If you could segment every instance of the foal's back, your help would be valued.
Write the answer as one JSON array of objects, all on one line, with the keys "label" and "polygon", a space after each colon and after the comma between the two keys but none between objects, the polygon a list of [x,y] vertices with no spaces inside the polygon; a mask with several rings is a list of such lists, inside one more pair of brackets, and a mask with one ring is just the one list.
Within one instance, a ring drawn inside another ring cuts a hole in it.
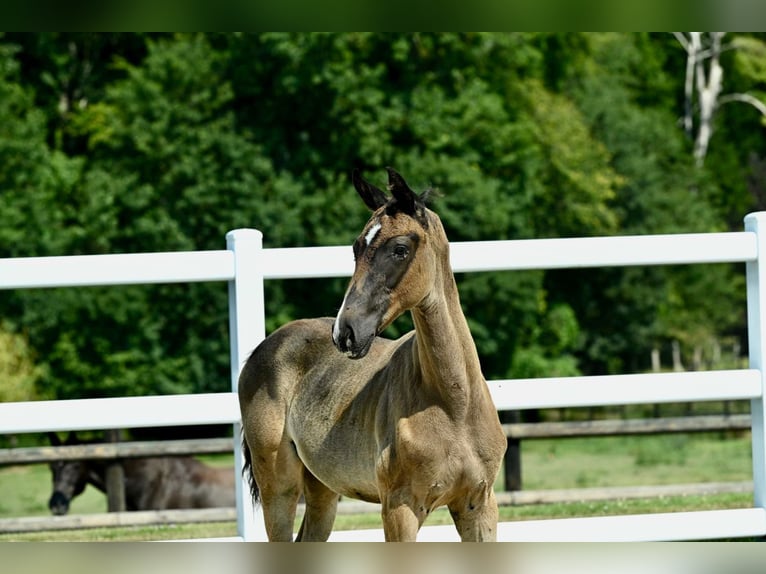
[{"label": "foal's back", "polygon": [[157,458],[129,459],[124,461],[125,491],[128,510],[205,508],[210,507],[231,507],[235,505],[235,476],[232,468],[214,468],[191,457],[159,457]]}]

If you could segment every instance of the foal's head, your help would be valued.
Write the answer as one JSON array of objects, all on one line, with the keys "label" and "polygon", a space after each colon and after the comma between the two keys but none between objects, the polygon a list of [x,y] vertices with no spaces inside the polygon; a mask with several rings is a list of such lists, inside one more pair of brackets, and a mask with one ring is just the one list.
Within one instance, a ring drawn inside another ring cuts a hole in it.
[{"label": "foal's head", "polygon": [[[86,461],[70,460],[52,461],[49,465],[52,474],[53,490],[48,505],[53,515],[63,515],[67,513],[72,499],[82,493],[87,485],[89,470]],[[59,446],[61,442],[55,433],[50,433],[49,437],[53,446]],[[65,444],[79,444],[73,434],[70,434]]]},{"label": "foal's head", "polygon": [[362,178],[355,169],[352,176],[354,187],[373,214],[354,244],[355,270],[333,327],[333,341],[338,349],[353,358],[360,358],[366,355],[375,337],[405,311],[419,305],[431,291],[439,265],[439,257],[445,253],[447,240],[438,217],[425,206],[424,195],[417,195],[397,172],[388,167],[388,187],[392,197]]}]

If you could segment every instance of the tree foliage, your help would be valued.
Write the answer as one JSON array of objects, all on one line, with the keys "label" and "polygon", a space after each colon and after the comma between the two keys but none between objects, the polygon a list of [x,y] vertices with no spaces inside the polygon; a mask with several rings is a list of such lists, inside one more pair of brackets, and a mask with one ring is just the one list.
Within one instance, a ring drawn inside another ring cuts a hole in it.
[{"label": "tree foliage", "polygon": [[34,358],[28,343],[23,335],[14,333],[0,323],[0,402],[21,401],[27,401],[39,398],[39,394],[35,384],[41,375],[41,368],[35,364]]},{"label": "tree foliage", "polygon": [[[384,165],[394,165],[414,187],[435,189],[433,204],[452,240],[466,240],[739,230],[744,213],[766,204],[761,175],[766,173],[763,125],[749,106],[731,103],[719,109],[706,163],[697,167],[682,124],[685,54],[671,35],[486,33],[404,34],[5,34],[0,44],[0,257],[211,249],[223,248],[225,231],[239,227],[261,228],[266,246],[349,245],[368,215],[348,183],[353,166],[382,186]],[[730,266],[473,274],[458,277],[462,300],[488,377],[565,375],[646,369],[651,349],[678,339],[688,349],[740,332],[745,321],[741,271]],[[196,284],[0,292],[0,310],[7,330],[27,336],[41,393],[61,398],[92,396],[223,390],[228,387],[228,326],[225,284]],[[335,314],[345,280],[274,281],[267,285],[268,329],[297,317]],[[762,34],[732,36],[736,49],[721,56],[733,92],[765,93]],[[404,318],[390,328],[393,336],[411,327]]]}]

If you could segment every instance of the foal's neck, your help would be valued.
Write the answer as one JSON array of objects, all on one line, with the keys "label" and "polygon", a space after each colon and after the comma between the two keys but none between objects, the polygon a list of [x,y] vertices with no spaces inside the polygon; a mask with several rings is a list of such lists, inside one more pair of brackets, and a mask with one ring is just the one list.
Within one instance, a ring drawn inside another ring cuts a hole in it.
[{"label": "foal's neck", "polygon": [[100,491],[104,493],[107,493],[106,482],[106,465],[97,461],[91,461],[87,466],[88,483],[92,485]]},{"label": "foal's neck", "polygon": [[442,257],[440,274],[436,279],[433,290],[420,305],[412,310],[417,336],[416,341],[416,359],[419,365],[424,385],[437,390],[456,415],[462,412],[470,405],[476,392],[482,393],[484,381],[475,345],[461,307],[457,288],[449,261],[448,250]]}]

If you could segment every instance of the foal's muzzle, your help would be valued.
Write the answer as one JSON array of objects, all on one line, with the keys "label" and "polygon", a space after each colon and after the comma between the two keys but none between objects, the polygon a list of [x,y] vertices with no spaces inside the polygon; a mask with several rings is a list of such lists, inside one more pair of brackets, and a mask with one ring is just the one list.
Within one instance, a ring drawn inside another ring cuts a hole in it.
[{"label": "foal's muzzle", "polygon": [[49,501],[49,508],[54,515],[64,515],[68,513],[69,507],[69,501],[65,495],[59,491],[54,491]]},{"label": "foal's muzzle", "polygon": [[353,286],[347,294],[342,306],[333,325],[332,340],[337,349],[353,359],[363,358],[368,352],[376,336],[385,305],[381,305],[374,297],[365,296]]},{"label": "foal's muzzle", "polygon": [[368,352],[376,335],[376,323],[373,321],[349,321],[346,316],[342,311],[336,319],[333,329],[333,342],[338,350],[344,353],[349,357],[353,359],[358,359],[364,357]]}]

